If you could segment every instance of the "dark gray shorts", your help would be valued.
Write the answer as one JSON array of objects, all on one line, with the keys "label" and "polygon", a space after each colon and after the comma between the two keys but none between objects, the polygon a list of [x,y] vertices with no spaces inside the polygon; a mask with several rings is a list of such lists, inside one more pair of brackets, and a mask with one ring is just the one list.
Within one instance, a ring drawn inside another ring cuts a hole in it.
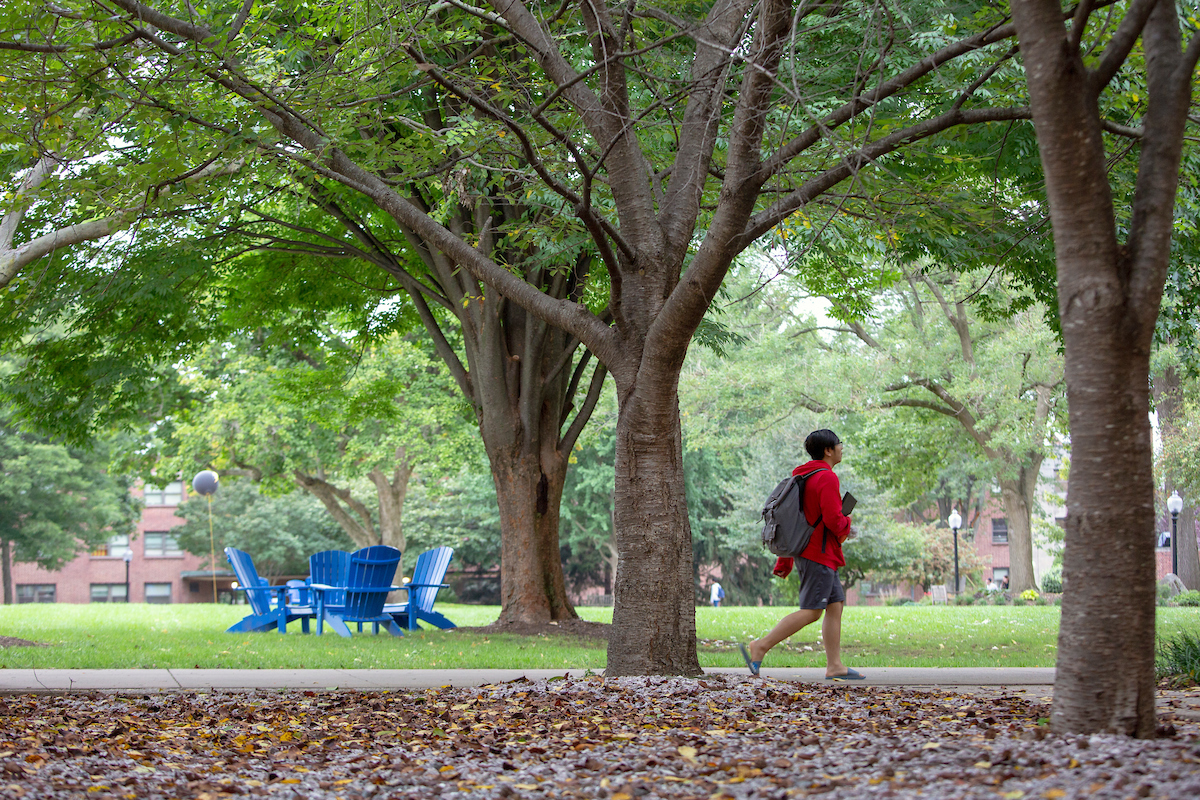
[{"label": "dark gray shorts", "polygon": [[797,558],[796,563],[800,580],[799,597],[799,609],[818,610],[825,609],[829,603],[845,603],[845,592],[835,569],[804,558]]}]

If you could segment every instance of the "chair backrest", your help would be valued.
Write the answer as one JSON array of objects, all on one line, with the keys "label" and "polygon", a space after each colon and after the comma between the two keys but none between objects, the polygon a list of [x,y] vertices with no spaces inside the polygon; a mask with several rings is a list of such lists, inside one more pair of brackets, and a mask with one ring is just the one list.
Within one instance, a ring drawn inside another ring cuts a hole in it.
[{"label": "chair backrest", "polygon": [[402,552],[390,546],[377,545],[362,549],[350,554],[345,607],[346,618],[363,617],[380,616],[388,594],[387,588],[392,585]]},{"label": "chair backrest", "polygon": [[293,579],[286,582],[287,590],[286,594],[288,606],[309,606],[311,603],[310,594],[307,581],[299,579]]},{"label": "chair backrest", "polygon": [[[311,583],[335,586],[346,586],[348,579],[350,553],[340,550],[329,550],[312,554],[309,559],[310,571],[309,579]],[[345,593],[340,591],[324,593],[324,603],[331,606],[342,606],[345,602]]]},{"label": "chair backrest", "polygon": [[444,582],[445,575],[454,552],[452,548],[444,546],[421,553],[415,564],[412,580],[413,584],[433,584],[434,586],[409,590],[411,595],[409,599],[413,607],[425,612],[432,611],[438,591],[436,585]]},{"label": "chair backrest", "polygon": [[[241,586],[248,587],[268,586],[267,581],[259,576],[254,565],[251,557],[243,551],[232,547],[227,547],[224,551],[227,558],[232,567],[238,582]],[[260,591],[247,591],[245,593],[252,610],[255,615],[267,614],[270,610],[270,593]]]}]

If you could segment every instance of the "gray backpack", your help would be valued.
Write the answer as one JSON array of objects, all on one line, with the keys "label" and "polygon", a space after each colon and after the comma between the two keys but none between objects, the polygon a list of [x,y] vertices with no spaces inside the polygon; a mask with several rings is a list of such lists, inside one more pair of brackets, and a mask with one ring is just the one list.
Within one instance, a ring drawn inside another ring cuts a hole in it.
[{"label": "gray backpack", "polygon": [[821,522],[820,515],[814,524],[809,524],[803,511],[804,491],[808,478],[826,469],[818,469],[804,475],[791,476],[780,482],[767,499],[761,514],[764,524],[762,535],[762,545],[777,556],[797,558],[809,544],[813,531]]}]

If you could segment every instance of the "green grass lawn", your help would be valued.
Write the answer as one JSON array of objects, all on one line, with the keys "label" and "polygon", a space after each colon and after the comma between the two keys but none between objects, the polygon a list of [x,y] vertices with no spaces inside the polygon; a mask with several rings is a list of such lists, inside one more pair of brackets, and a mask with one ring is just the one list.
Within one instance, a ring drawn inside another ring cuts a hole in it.
[{"label": "green grass lawn", "polygon": [[[343,639],[327,631],[323,637],[301,635],[298,623],[289,627],[289,634],[226,634],[223,630],[249,612],[246,606],[106,604],[86,605],[34,604],[0,608],[0,634],[42,642],[50,647],[11,647],[0,650],[1,668],[604,668],[604,647],[557,637],[530,637],[422,630],[400,639],[366,634]],[[1053,666],[1060,609],[1050,606],[915,606],[846,608],[842,633],[844,659],[853,666]],[[761,635],[791,608],[735,607],[696,609],[702,666],[742,666],[736,643]],[[816,626],[809,627],[770,654],[767,664],[774,666],[817,667],[825,664]],[[1158,634],[1166,637],[1181,631],[1200,632],[1200,608],[1159,608]],[[483,626],[497,619],[499,607],[439,604],[437,608],[461,626]],[[580,615],[588,620],[611,621],[611,608],[579,608]]]}]

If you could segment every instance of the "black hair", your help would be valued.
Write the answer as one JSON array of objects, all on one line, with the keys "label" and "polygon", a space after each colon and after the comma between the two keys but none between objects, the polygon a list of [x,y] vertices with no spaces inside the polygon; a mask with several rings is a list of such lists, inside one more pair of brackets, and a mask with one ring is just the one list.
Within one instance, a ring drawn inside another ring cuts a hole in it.
[{"label": "black hair", "polygon": [[840,438],[830,429],[820,429],[809,434],[804,443],[805,448],[813,460],[822,460],[825,456],[826,450],[834,448],[840,443]]}]

